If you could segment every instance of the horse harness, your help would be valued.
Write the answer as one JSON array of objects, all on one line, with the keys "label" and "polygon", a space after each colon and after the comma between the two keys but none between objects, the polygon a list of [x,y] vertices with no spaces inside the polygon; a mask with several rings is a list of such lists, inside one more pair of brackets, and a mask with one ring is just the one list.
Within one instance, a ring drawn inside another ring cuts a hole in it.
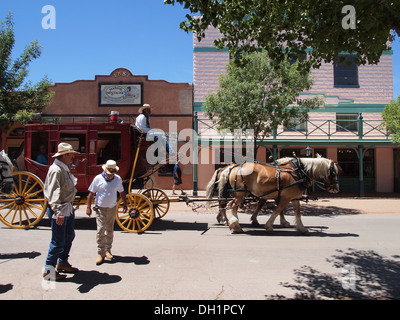
[{"label": "horse harness", "polygon": [[[277,185],[276,189],[268,192],[260,196],[255,196],[250,193],[252,197],[260,199],[274,192],[278,192],[278,196],[275,200],[277,204],[280,202],[281,192],[283,190],[291,187],[298,186],[303,190],[307,190],[311,185],[311,181],[310,177],[306,173],[304,165],[299,158],[295,157],[290,162],[293,169],[288,169],[282,168],[282,165],[279,165],[276,160],[271,164],[262,163],[266,166],[271,166],[275,169],[276,173]],[[229,177],[233,168],[239,167],[238,171],[236,174],[233,189],[228,189],[229,179],[224,188],[223,196],[226,196],[228,191],[231,192],[248,192],[248,189],[245,180],[241,171],[243,164],[238,164],[231,167],[228,176]],[[296,181],[290,184],[285,186],[281,186],[281,171],[289,173]],[[244,187],[239,189],[236,188],[238,177],[240,175]]]}]

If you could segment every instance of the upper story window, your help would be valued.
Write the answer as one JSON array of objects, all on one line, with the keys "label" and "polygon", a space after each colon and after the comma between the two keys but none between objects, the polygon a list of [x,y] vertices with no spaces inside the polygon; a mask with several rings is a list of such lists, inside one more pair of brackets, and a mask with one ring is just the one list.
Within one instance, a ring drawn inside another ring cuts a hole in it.
[{"label": "upper story window", "polygon": [[341,55],[338,57],[345,57],[344,61],[340,62],[339,59],[334,64],[334,88],[359,88],[358,67],[355,63],[355,55]]},{"label": "upper story window", "polygon": [[351,132],[358,131],[358,114],[336,114],[336,130],[338,131],[342,131],[346,132],[351,131]]}]

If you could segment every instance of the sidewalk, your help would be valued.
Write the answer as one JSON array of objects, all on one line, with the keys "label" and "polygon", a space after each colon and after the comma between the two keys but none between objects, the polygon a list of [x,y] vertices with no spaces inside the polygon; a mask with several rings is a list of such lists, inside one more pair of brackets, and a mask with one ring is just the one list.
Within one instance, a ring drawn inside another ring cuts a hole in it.
[{"label": "sidewalk", "polygon": [[[345,195],[332,195],[324,193],[317,195],[317,200],[311,200],[307,203],[301,201],[302,214],[310,215],[333,214],[339,215],[340,214],[400,214],[400,194],[378,194],[361,198],[357,196]],[[179,199],[180,191],[177,192],[178,195],[172,195],[172,190],[163,190],[171,201],[169,211],[189,212],[193,212],[192,208],[195,208],[195,212],[202,213],[217,213],[218,209],[217,206],[205,208],[209,202],[201,201],[196,202],[196,198],[200,200],[205,198],[205,191],[199,190],[197,196],[193,196],[193,190],[185,190],[188,198],[193,201],[188,204],[183,200],[174,203],[174,200]],[[85,215],[86,210],[86,206],[81,206],[79,212]],[[270,213],[272,210],[266,210],[266,213]],[[213,202],[213,205],[218,204]],[[288,206],[290,210],[291,205]]]}]

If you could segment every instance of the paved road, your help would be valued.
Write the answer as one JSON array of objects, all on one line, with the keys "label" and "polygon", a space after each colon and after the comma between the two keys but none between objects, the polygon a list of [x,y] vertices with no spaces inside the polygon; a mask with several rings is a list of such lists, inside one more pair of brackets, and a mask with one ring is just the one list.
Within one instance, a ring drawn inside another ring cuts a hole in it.
[{"label": "paved road", "polygon": [[[65,281],[56,283],[55,287],[43,285],[41,274],[50,238],[49,222],[45,218],[35,230],[15,230],[4,227],[0,229],[0,299],[149,299],[153,300],[198,299],[218,300],[237,299],[248,300],[307,298],[337,299],[358,298],[400,298],[400,231],[400,199],[330,199],[326,198],[303,206],[304,212],[303,222],[310,231],[309,235],[300,235],[293,228],[287,229],[276,227],[274,233],[266,233],[262,226],[255,229],[249,223],[249,215],[242,212],[239,217],[245,234],[232,235],[227,227],[216,224],[215,214],[205,209],[199,209],[200,213],[192,212],[182,203],[173,203],[164,219],[153,223],[149,230],[140,235],[116,230],[113,252],[116,256],[116,260],[96,267],[95,219],[85,217],[83,207],[77,212],[76,236],[69,261],[82,270],[75,275],[70,275]],[[265,223],[268,218],[266,214],[260,216],[260,223]],[[288,221],[294,224],[294,217],[289,215]]]}]

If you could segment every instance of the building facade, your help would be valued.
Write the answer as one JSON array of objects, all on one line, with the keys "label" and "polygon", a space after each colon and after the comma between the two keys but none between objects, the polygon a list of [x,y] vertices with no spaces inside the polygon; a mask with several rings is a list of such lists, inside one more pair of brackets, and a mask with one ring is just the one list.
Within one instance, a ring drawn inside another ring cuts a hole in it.
[{"label": "building facade", "polygon": [[[150,104],[153,109],[150,119],[151,128],[160,129],[167,134],[171,132],[175,133],[187,128],[192,128],[193,122],[193,88],[191,84],[185,83],[171,83],[164,80],[151,80],[145,75],[135,75],[125,68],[119,68],[106,75],[96,75],[94,80],[77,80],[71,83],[55,83],[51,89],[55,94],[51,102],[42,112],[40,117],[37,121],[63,124],[74,123],[91,124],[108,123],[117,117],[126,123],[134,124],[139,108],[146,104]],[[24,140],[24,127],[20,124],[16,124],[8,130],[3,130],[1,137],[2,148],[10,155],[17,152]],[[171,164],[151,176],[153,188],[171,189],[173,182]],[[192,186],[192,164],[183,167],[183,188],[189,190]],[[80,152],[85,153],[90,147],[84,143],[89,143],[90,138],[82,137],[83,132],[76,132],[76,137],[80,142]],[[120,156],[116,150],[117,154],[97,154],[99,159]],[[22,160],[18,165],[18,170],[24,170],[24,164]],[[175,141],[176,149],[186,141]],[[98,133],[98,137],[107,137],[107,132]],[[104,144],[111,142],[105,139]],[[99,147],[98,153],[104,149]],[[117,151],[121,152],[122,145]]]},{"label": "building facade", "polygon": [[[313,87],[301,95],[318,95],[324,99],[324,105],[309,113],[309,121],[289,129],[281,126],[263,144],[263,148],[258,149],[257,160],[266,161],[271,155],[275,158],[293,155],[304,156],[307,147],[311,148],[313,156],[317,154],[338,161],[343,169],[341,180],[341,191],[363,194],[367,192],[399,192],[399,146],[393,144],[382,123],[381,113],[383,109],[393,98],[392,50],[383,54],[379,64],[365,66],[325,64],[313,71],[314,82]],[[214,40],[220,36],[219,31],[211,27],[206,32],[206,37],[200,42],[193,36],[194,68],[194,102],[195,120],[198,131],[199,141],[218,140],[218,133],[205,114],[202,106],[208,93],[217,90],[219,74],[226,72],[226,65],[230,60],[230,52],[226,49],[218,50],[213,44]],[[194,178],[199,190],[204,189],[217,165],[211,160],[224,158],[220,153],[222,145],[215,144],[212,148],[200,148],[197,174]],[[352,60],[352,55],[346,55],[347,60]]]}]

